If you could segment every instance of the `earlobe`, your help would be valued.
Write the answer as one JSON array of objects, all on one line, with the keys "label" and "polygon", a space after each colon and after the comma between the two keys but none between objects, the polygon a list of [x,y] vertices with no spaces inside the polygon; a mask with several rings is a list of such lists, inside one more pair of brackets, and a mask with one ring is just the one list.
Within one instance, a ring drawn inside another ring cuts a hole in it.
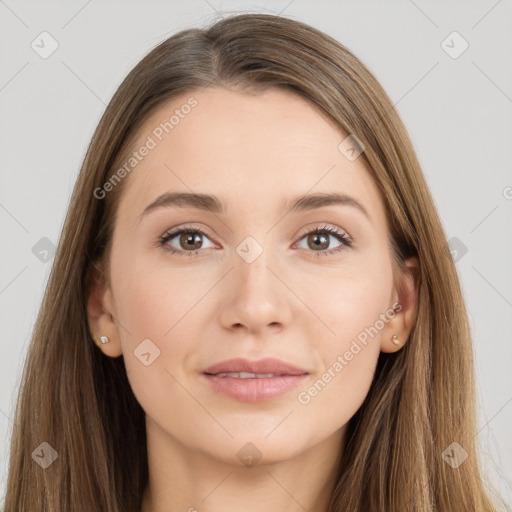
[{"label": "earlobe", "polygon": [[106,284],[101,274],[97,269],[93,269],[88,280],[87,295],[87,313],[89,328],[92,340],[100,349],[106,355],[110,357],[117,357],[122,354],[122,348],[119,339],[117,327],[113,313],[113,307],[112,293],[110,289]]},{"label": "earlobe", "polygon": [[400,283],[395,302],[396,307],[394,309],[395,313],[393,317],[386,325],[383,330],[381,344],[381,351],[388,353],[395,352],[401,349],[407,341],[417,318],[418,295],[420,280],[420,272],[419,263],[417,257],[412,257],[404,262],[406,267],[405,271]]}]

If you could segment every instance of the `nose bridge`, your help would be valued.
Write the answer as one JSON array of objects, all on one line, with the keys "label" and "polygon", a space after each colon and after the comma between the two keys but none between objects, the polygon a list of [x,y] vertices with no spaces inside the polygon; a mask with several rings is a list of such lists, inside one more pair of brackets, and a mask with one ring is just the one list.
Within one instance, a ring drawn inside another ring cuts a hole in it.
[{"label": "nose bridge", "polygon": [[270,269],[276,266],[277,252],[270,242],[271,236],[264,237],[260,234],[257,239],[251,235],[246,237],[236,248],[236,255],[234,255],[234,285],[239,301],[259,299],[257,300],[268,299],[268,295],[276,296],[275,284],[273,281],[274,277]]}]

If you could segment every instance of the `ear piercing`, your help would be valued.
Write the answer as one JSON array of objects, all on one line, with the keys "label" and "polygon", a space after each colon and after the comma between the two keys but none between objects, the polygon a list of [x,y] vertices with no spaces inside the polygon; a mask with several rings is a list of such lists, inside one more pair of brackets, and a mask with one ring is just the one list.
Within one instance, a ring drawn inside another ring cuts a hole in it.
[{"label": "ear piercing", "polygon": [[400,342],[395,334],[394,336],[393,334],[392,341],[395,345],[400,345]]},{"label": "ear piercing", "polygon": [[100,336],[99,339],[95,336],[93,336],[93,338],[97,346],[100,347],[102,343],[103,344],[110,342],[110,339],[106,336]]}]

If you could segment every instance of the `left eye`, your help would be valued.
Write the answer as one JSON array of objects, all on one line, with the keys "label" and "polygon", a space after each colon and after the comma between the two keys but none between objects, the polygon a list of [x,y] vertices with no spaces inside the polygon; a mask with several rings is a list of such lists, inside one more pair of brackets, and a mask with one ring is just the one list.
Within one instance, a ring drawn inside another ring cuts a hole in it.
[{"label": "left eye", "polygon": [[[307,246],[305,248],[315,247],[322,250],[313,251],[322,254],[333,253],[343,249],[346,245],[348,248],[351,244],[351,240],[345,233],[336,229],[325,227],[323,228],[318,228],[305,234],[301,239],[306,241]],[[326,249],[330,244],[330,239],[335,239],[340,242],[339,246],[333,249]]]}]

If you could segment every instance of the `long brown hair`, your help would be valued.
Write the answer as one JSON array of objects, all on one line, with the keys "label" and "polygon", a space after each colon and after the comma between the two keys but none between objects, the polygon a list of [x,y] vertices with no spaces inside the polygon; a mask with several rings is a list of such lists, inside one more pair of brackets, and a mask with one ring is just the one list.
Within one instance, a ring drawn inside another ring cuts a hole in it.
[{"label": "long brown hair", "polygon": [[[496,511],[482,482],[476,441],[475,390],[471,333],[457,272],[447,247],[447,239],[406,129],[387,94],[369,70],[344,45],[302,22],[267,14],[240,14],[220,20],[205,29],[184,30],[161,42],[134,67],[114,94],[92,138],[76,184],[26,360],[14,418],[5,506],[6,512],[37,511],[138,512],[148,479],[145,416],[128,383],[123,357],[108,358],[92,343],[86,312],[86,300],[93,268],[108,272],[108,257],[122,181],[101,200],[93,193],[110,179],[126,156],[142,122],[166,100],[210,86],[245,88],[284,87],[317,105],[348,134],[355,134],[365,147],[361,157],[379,187],[386,206],[395,261],[398,269],[409,256],[417,256],[420,266],[417,318],[406,345],[394,354],[380,354],[374,379],[365,401],[349,423],[337,482],[331,501],[330,512],[395,511]],[[442,454],[454,441],[468,454],[467,460],[454,469]],[[56,451],[57,459],[45,469],[35,463],[34,450],[49,449],[44,441]]]}]

